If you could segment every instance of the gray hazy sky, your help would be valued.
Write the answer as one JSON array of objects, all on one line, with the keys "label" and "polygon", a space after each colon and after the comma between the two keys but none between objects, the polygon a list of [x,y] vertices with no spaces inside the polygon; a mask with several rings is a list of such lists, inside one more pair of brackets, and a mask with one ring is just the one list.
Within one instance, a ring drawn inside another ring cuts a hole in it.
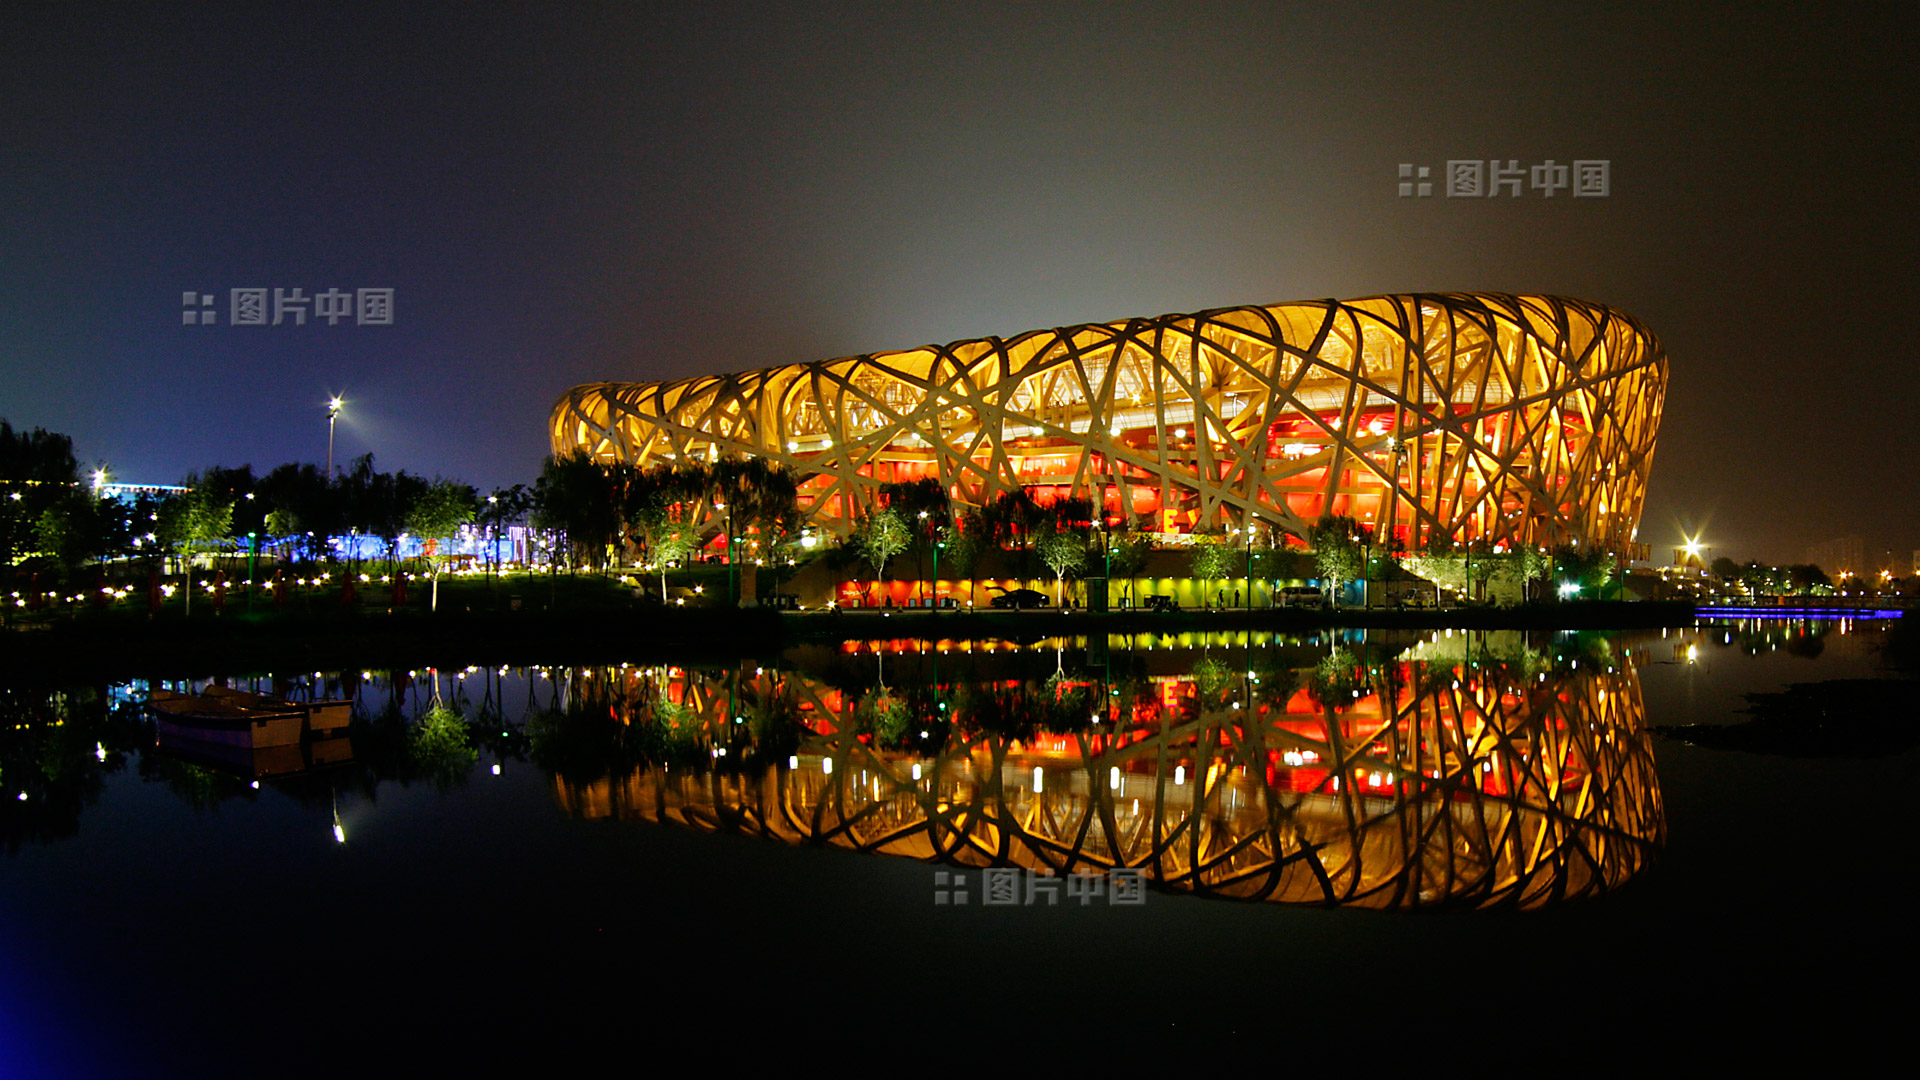
[{"label": "gray hazy sky", "polygon": [[[73,434],[79,451],[133,479],[171,480],[201,465],[316,460],[325,454],[324,398],[349,396],[338,453],[490,486],[532,478],[553,399],[582,380],[652,380],[1201,307],[1412,291],[1556,292],[1626,309],[1662,336],[1673,374],[1642,536],[1659,547],[1696,528],[1720,555],[1794,560],[1808,543],[1857,532],[1872,553],[1920,549],[1913,354],[1918,20],[1903,7],[1486,6],[1210,4],[746,4],[362,8],[323,6],[17,10],[0,44],[0,416]],[[1401,199],[1395,167],[1459,158],[1613,162],[1610,198]],[[396,289],[396,326],[184,327],[180,293],[215,293],[245,287]]]}]

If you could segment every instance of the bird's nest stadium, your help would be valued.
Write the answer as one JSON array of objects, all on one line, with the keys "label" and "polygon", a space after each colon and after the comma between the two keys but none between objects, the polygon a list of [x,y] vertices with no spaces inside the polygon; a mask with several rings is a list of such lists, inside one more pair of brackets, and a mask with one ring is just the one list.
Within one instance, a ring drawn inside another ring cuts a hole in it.
[{"label": "bird's nest stadium", "polygon": [[1409,549],[1445,540],[1488,546],[1582,544],[1643,559],[1637,535],[1666,384],[1667,360],[1655,336],[1628,314],[1572,298],[1494,294],[1409,294],[1243,307],[1097,323],[661,383],[597,383],[574,387],[556,404],[549,427],[553,449],[637,466],[751,455],[789,466],[801,480],[801,504],[814,525],[842,533],[894,482],[935,477],[959,504],[980,505],[1022,487],[1042,503],[1066,495],[1088,499],[1109,524],[1142,523],[1151,531],[1178,534],[1261,526],[1297,538],[1324,515],[1347,515]]}]

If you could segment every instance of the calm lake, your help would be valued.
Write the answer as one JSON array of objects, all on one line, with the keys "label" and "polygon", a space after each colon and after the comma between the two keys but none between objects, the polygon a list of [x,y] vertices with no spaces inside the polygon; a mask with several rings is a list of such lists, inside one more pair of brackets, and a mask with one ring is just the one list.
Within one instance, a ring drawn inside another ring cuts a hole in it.
[{"label": "calm lake", "polygon": [[[1880,659],[1886,624],[1781,620],[1614,633],[1433,632],[1197,633],[979,641],[883,640],[808,647],[727,663],[567,665],[564,655],[413,671],[208,672],[202,680],[0,688],[0,1070],[6,1075],[319,1075],[430,1070],[482,1076],[523,1057],[537,1076],[672,1045],[712,1054],[839,1055],[893,1045],[968,1069],[1028,1047],[1060,1054],[1269,1049],[1346,1036],[1361,1059],[1413,1030],[1474,1032],[1475,1053],[1520,1052],[1514,1038],[1571,1044],[1648,1022],[1711,1041],[1739,1030],[1837,1017],[1872,1029],[1912,1002],[1884,982],[1914,956],[1912,848],[1903,813],[1917,759],[1911,699]],[[351,726],[335,737],[248,748],[143,707],[152,697],[210,691],[351,702]],[[1826,687],[1752,704],[1747,697],[1813,682]]]}]

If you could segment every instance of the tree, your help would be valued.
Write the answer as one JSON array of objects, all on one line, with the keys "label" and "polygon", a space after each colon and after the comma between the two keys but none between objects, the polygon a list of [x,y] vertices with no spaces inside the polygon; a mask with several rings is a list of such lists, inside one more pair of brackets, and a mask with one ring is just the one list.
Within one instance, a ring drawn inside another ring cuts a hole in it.
[{"label": "tree", "polygon": [[1442,601],[1441,588],[1449,589],[1464,597],[1468,595],[1468,584],[1465,571],[1465,559],[1452,540],[1437,531],[1430,532],[1416,551],[1405,558],[1402,564],[1407,571],[1434,584],[1434,606],[1440,608]]},{"label": "tree", "polygon": [[34,547],[39,555],[52,561],[65,581],[74,582],[80,569],[88,560],[104,555],[112,544],[121,519],[109,501],[96,497],[81,486],[57,489],[58,494],[48,503],[33,526]]},{"label": "tree", "polygon": [[[354,459],[331,486],[331,494],[336,506],[342,511],[344,520],[336,522],[332,532],[336,535],[343,526],[348,533],[377,537],[385,541],[390,563],[396,557],[400,535],[406,531],[405,516],[414,499],[429,486],[426,480],[401,471],[392,474],[378,472],[373,466],[373,455],[369,453]],[[353,558],[357,553],[351,550],[348,557]]]},{"label": "tree", "polygon": [[1351,517],[1326,515],[1308,529],[1307,540],[1313,552],[1316,567],[1320,575],[1331,582],[1329,593],[1332,606],[1338,607],[1338,590],[1342,581],[1359,579],[1365,570],[1365,549],[1370,537],[1369,532]]},{"label": "tree", "polygon": [[863,558],[873,569],[874,582],[877,587],[886,566],[892,557],[907,549],[911,542],[910,531],[897,512],[886,506],[869,511],[856,522],[854,533],[855,543]]},{"label": "tree", "polygon": [[515,484],[505,488],[495,488],[476,509],[476,522],[485,530],[488,542],[487,559],[490,571],[497,571],[499,565],[498,550],[498,538],[500,530],[524,517],[532,507],[532,494],[524,484]]},{"label": "tree", "polygon": [[1576,595],[1599,596],[1612,576],[1613,558],[1610,553],[1592,546],[1562,545],[1550,553],[1547,572],[1553,576],[1548,585],[1557,593],[1561,587],[1568,587]]},{"label": "tree", "polygon": [[761,458],[729,459],[716,463],[710,471],[712,495],[717,504],[725,504],[737,536],[747,537],[744,550],[729,544],[729,553],[736,553],[752,565],[780,565],[805,518],[798,505],[798,482],[791,470]]},{"label": "tree", "polygon": [[644,539],[647,559],[660,576],[661,602],[667,602],[666,570],[669,564],[686,560],[699,548],[699,537],[692,522],[692,508],[709,490],[710,472],[699,464],[661,466],[637,475],[625,490],[622,515],[635,525]]},{"label": "tree", "polygon": [[969,601],[974,597],[973,580],[988,546],[988,528],[978,509],[969,507],[961,516],[958,522],[943,529],[940,542],[945,545],[942,556],[952,573],[969,580]]},{"label": "tree", "polygon": [[11,566],[35,547],[41,516],[79,483],[79,469],[69,437],[39,429],[17,431],[6,421],[0,418],[0,566]]},{"label": "tree", "polygon": [[994,546],[1006,547],[1010,542],[1016,545],[1021,554],[1020,565],[1022,584],[1031,579],[1029,557],[1033,533],[1049,515],[1048,510],[1040,506],[1026,490],[1022,488],[1002,493],[981,510]]},{"label": "tree", "polygon": [[1236,562],[1234,550],[1226,544],[1224,537],[1216,534],[1198,534],[1193,537],[1190,555],[1190,573],[1193,578],[1204,581],[1217,580],[1228,576]]},{"label": "tree", "polygon": [[201,486],[198,473],[186,476],[183,486],[188,490],[170,496],[162,502],[158,511],[159,523],[155,531],[160,543],[183,559],[185,583],[185,611],[190,614],[193,589],[193,563],[196,553],[207,545],[229,537],[232,532],[233,506],[231,501],[222,500],[215,491]]},{"label": "tree", "polygon": [[1054,521],[1048,521],[1038,530],[1033,542],[1036,552],[1056,576],[1056,588],[1055,601],[1057,606],[1064,606],[1063,590],[1065,577],[1083,570],[1088,559],[1088,541],[1085,536]]},{"label": "tree", "polygon": [[1155,543],[1150,533],[1132,528],[1127,528],[1115,533],[1111,540],[1107,555],[1110,575],[1122,577],[1127,580],[1129,604],[1133,602],[1134,579],[1143,573],[1155,548]]},{"label": "tree", "polygon": [[437,594],[439,578],[452,559],[439,550],[441,544],[451,539],[461,526],[474,520],[476,498],[472,487],[437,478],[428,487],[413,498],[404,515],[406,531],[423,541],[432,581],[430,611],[437,611]]},{"label": "tree", "polygon": [[1796,593],[1807,594],[1823,591],[1831,592],[1832,582],[1819,566],[1812,564],[1794,564],[1787,568],[1788,579]]},{"label": "tree", "polygon": [[1517,585],[1524,592],[1531,582],[1546,577],[1552,570],[1554,563],[1552,554],[1539,548],[1522,544],[1512,550],[1492,556],[1477,554],[1473,555],[1476,571],[1486,568],[1488,579],[1496,579]]},{"label": "tree", "polygon": [[324,539],[347,531],[343,502],[336,487],[317,465],[288,463],[274,468],[255,485],[256,494],[266,503],[265,529],[269,536],[290,546],[299,556],[310,560],[319,558],[325,550]]},{"label": "tree", "polygon": [[889,509],[895,512],[907,527],[911,536],[910,550],[914,552],[919,566],[924,569],[927,556],[951,525],[951,506],[946,490],[936,478],[924,477],[917,480],[884,484],[880,490],[881,501]]},{"label": "tree", "polygon": [[620,535],[620,499],[609,470],[593,460],[583,451],[576,450],[546,459],[534,488],[532,519],[537,528],[564,535],[566,553],[570,567],[583,555],[595,566],[604,565],[608,549]]},{"label": "tree", "polygon": [[1088,557],[1093,511],[1091,502],[1086,498],[1056,498],[1043,508],[1034,526],[1032,537],[1033,548],[1056,575],[1056,604],[1064,604],[1062,593],[1066,575],[1084,570]]},{"label": "tree", "polygon": [[1739,579],[1740,573],[1740,565],[1727,556],[1721,556],[1714,559],[1710,566],[1711,573],[1717,578],[1725,582],[1733,582]]}]

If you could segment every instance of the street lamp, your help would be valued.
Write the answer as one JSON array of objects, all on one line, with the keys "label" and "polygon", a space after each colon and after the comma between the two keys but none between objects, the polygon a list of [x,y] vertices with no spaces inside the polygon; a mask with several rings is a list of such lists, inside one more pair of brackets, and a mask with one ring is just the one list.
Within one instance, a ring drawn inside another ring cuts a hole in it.
[{"label": "street lamp", "polygon": [[1245,609],[1250,611],[1254,608],[1253,602],[1251,548],[1251,543],[1253,536],[1251,521],[1251,513],[1243,516],[1244,565],[1245,571],[1246,597]]},{"label": "street lamp", "polygon": [[941,611],[941,549],[948,545],[944,540],[934,540],[933,545],[933,613],[938,616]]},{"label": "street lamp", "polygon": [[337,417],[343,408],[344,402],[340,397],[334,396],[329,399],[327,415],[329,430],[327,460],[329,482],[334,478],[333,459],[334,433]]},{"label": "street lamp", "polygon": [[1103,520],[1093,523],[1093,529],[1102,541],[1103,565],[1101,606],[1098,610],[1102,612],[1112,611],[1111,555],[1108,524]]},{"label": "street lamp", "polygon": [[738,590],[733,511],[730,503],[721,503],[715,502],[713,507],[718,510],[725,510],[727,514],[726,546],[729,586],[729,604],[737,606],[739,601]]}]

